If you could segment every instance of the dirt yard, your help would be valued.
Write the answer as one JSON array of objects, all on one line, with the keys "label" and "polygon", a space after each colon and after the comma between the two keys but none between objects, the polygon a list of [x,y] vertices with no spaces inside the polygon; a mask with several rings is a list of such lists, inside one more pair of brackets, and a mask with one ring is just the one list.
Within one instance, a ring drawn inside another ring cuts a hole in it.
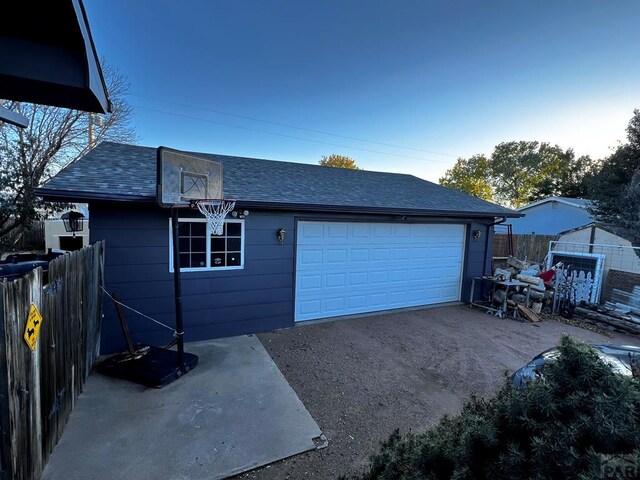
[{"label": "dirt yard", "polygon": [[436,423],[445,413],[455,414],[472,391],[487,396],[500,387],[505,371],[512,372],[529,361],[536,354],[555,345],[564,332],[589,342],[640,345],[640,339],[618,335],[609,337],[553,321],[533,325],[491,316],[459,306],[421,310],[302,326],[258,336],[300,398],[329,440],[328,448],[299,455],[236,477],[246,479],[336,479],[339,475],[361,471],[366,468],[369,456],[394,429],[421,431]]}]

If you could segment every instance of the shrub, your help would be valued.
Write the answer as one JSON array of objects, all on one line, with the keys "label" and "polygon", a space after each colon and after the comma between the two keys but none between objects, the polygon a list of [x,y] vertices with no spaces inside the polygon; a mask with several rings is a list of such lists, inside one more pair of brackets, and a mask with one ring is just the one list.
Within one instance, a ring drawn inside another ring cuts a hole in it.
[{"label": "shrub", "polygon": [[601,454],[631,454],[640,459],[640,386],[637,379],[615,374],[599,357],[593,349],[568,337],[563,337],[559,345],[560,355],[556,363],[544,367],[544,380],[530,383],[524,391],[513,388],[508,379],[494,398],[487,400],[472,396],[458,416],[445,416],[440,423],[425,433],[400,435],[397,430],[383,443],[379,452],[372,456],[369,471],[357,478],[365,480],[470,479],[580,479],[601,478]]}]

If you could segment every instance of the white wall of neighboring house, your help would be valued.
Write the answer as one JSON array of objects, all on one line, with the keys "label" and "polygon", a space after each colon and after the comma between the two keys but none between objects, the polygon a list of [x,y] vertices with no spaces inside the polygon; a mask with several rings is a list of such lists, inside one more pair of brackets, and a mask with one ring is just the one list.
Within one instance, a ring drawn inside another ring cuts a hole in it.
[{"label": "white wall of neighboring house", "polygon": [[[52,220],[44,220],[45,242],[45,250],[52,249],[61,249],[60,242],[60,237],[71,237],[74,235],[70,232],[66,232],[63,221],[60,219],[56,219]],[[87,220],[85,219],[83,230],[80,232],[76,232],[76,237],[83,237],[83,246],[89,246],[89,229]]]},{"label": "white wall of neighboring house", "polygon": [[[50,249],[63,249],[60,243],[60,238],[65,237],[73,237],[73,232],[66,232],[63,221],[61,217],[64,212],[59,212],[55,218],[44,220],[45,249],[47,251]],[[84,247],[89,245],[89,212],[88,205],[83,203],[73,204],[72,210],[78,211],[84,215],[83,230],[75,234],[76,237],[81,237],[83,241],[82,246]]]}]

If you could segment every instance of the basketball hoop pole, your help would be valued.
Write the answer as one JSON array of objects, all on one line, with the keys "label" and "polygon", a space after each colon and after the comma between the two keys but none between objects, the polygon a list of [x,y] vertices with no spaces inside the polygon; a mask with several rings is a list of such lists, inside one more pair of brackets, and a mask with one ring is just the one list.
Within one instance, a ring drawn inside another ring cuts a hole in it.
[{"label": "basketball hoop pole", "polygon": [[101,363],[99,368],[108,375],[133,381],[154,388],[160,388],[176,380],[197,366],[198,356],[184,351],[184,333],[181,279],[179,236],[179,212],[178,207],[185,206],[185,202],[181,202],[184,180],[181,176],[182,167],[191,167],[188,171],[193,174],[193,181],[196,186],[206,174],[205,162],[180,152],[162,147],[157,148],[157,189],[156,200],[160,208],[171,208],[171,232],[173,260],[175,304],[175,339],[177,350],[146,345],[137,347],[144,347],[146,354],[141,356],[131,356],[130,351],[126,352],[124,362],[122,353],[114,356]]},{"label": "basketball hoop pole", "polygon": [[172,232],[173,254],[174,285],[175,297],[176,322],[177,342],[177,366],[184,371],[184,332],[182,312],[181,283],[180,268],[179,245],[179,212],[177,207],[172,208]]}]

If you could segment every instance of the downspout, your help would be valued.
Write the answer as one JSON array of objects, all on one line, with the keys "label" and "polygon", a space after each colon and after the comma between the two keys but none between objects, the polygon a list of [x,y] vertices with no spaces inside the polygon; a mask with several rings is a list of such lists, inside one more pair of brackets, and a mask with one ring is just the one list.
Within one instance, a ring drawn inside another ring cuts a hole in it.
[{"label": "downspout", "polygon": [[490,228],[503,223],[507,220],[506,216],[500,220],[496,221],[491,224],[487,225],[487,233],[485,243],[485,252],[483,268],[483,275],[486,274],[487,257],[489,242],[489,230]]}]

